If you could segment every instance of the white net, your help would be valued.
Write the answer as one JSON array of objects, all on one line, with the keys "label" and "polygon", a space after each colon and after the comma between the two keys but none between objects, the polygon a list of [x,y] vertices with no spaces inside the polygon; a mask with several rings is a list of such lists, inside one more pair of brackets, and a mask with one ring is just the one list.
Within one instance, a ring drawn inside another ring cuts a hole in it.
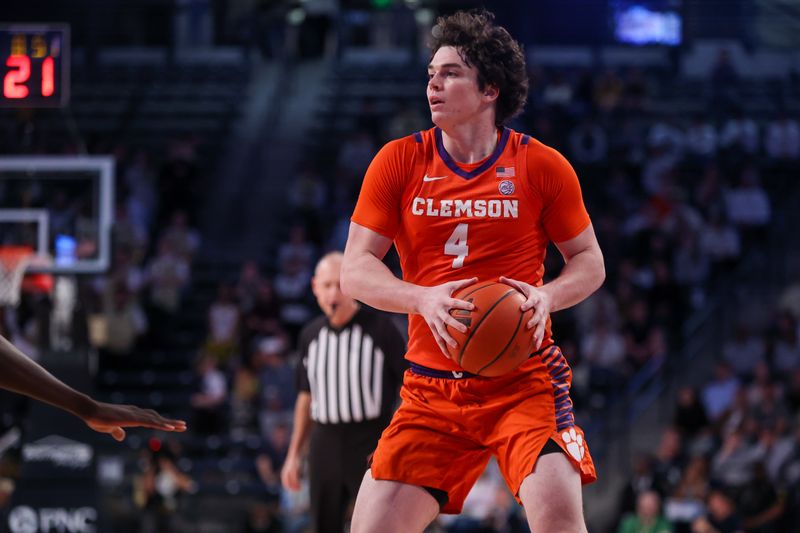
[{"label": "white net", "polygon": [[15,306],[19,305],[22,284],[26,269],[30,263],[33,255],[32,251],[25,249],[13,249],[0,249],[0,305],[7,306]]}]

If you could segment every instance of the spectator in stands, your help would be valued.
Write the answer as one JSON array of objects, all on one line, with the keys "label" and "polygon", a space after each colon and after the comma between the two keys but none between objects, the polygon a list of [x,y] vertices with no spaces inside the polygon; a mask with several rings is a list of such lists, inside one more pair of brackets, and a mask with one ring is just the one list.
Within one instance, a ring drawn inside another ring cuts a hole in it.
[{"label": "spectator in stands", "polygon": [[650,310],[645,299],[637,298],[628,310],[628,316],[623,329],[626,346],[626,358],[628,366],[635,371],[640,369],[652,359],[654,345],[651,338],[654,334],[655,328],[650,319]]},{"label": "spectator in stands", "polygon": [[655,472],[658,479],[658,486],[662,488],[664,494],[669,494],[680,481],[683,468],[686,462],[683,450],[683,438],[680,432],[675,428],[669,427],[664,430],[655,452]]},{"label": "spectator in stands", "polygon": [[714,378],[703,387],[702,392],[702,400],[707,414],[712,422],[717,421],[720,417],[732,404],[737,391],[740,386],[740,382],[736,377],[729,363],[720,360],[716,365],[714,371]]},{"label": "spectator in stands", "polygon": [[795,440],[791,432],[783,430],[782,427],[780,431],[775,427],[766,426],[761,429],[757,446],[758,457],[763,461],[768,476],[770,480],[776,487],[785,482],[784,468],[790,460],[795,451]]},{"label": "spectator in stands", "polygon": [[146,275],[141,266],[134,261],[131,251],[119,247],[114,249],[114,259],[111,270],[107,276],[98,276],[93,281],[93,286],[96,292],[101,295],[115,290],[122,289],[127,291],[138,300],[143,289],[146,283]]},{"label": "spectator in stands", "polygon": [[626,348],[625,337],[618,331],[610,326],[604,317],[598,316],[592,329],[588,331],[581,341],[580,352],[583,358],[590,367],[590,386],[598,392],[608,394],[618,388],[624,381],[626,374],[625,362]]},{"label": "spectator in stands", "polygon": [[784,311],[779,313],[775,324],[775,328],[771,335],[770,344],[770,359],[775,370],[785,375],[795,369],[800,368],[800,339],[798,336],[798,322],[790,312]]},{"label": "spectator in stands", "polygon": [[146,252],[149,241],[149,236],[147,228],[136,223],[131,216],[127,204],[123,203],[117,205],[112,232],[112,236],[115,252],[122,253],[129,255],[134,263],[140,263]]},{"label": "spectator in stands", "polygon": [[740,387],[736,392],[732,403],[722,414],[715,423],[721,439],[743,427],[750,411],[751,402],[749,401],[748,392],[746,387]]},{"label": "spectator in stands", "polygon": [[197,372],[199,380],[198,391],[191,398],[191,405],[193,409],[193,427],[196,432],[203,435],[219,434],[223,432],[227,423],[225,408],[228,397],[228,387],[225,375],[217,366],[215,358],[207,354],[201,354],[197,364]]},{"label": "spectator in stands", "polygon": [[102,348],[111,356],[116,357],[126,357],[131,355],[139,340],[147,331],[147,319],[143,311],[139,306],[130,292],[124,287],[118,287],[108,293],[105,299],[104,310],[102,317],[104,331],[102,335],[104,342],[98,346]]},{"label": "spectator in stands", "polygon": [[183,210],[178,210],[172,213],[170,223],[162,233],[161,239],[170,242],[173,250],[179,255],[190,262],[199,247],[200,243],[200,236],[196,229],[190,227],[188,213]]},{"label": "spectator in stands", "polygon": [[218,286],[217,298],[210,306],[207,314],[208,332],[208,338],[206,343],[205,352],[213,356],[221,363],[227,362],[232,356],[238,352],[239,346],[241,313],[235,301],[235,295],[234,288],[225,282]]},{"label": "spectator in stands", "polygon": [[755,405],[761,401],[761,394],[764,387],[774,382],[773,371],[768,361],[764,360],[756,364],[753,371],[752,379],[745,388],[746,390],[748,405]]},{"label": "spectator in stands", "polygon": [[[245,315],[244,322],[243,340],[242,345],[246,353],[254,347],[253,343],[264,337],[286,337],[286,333],[281,322],[281,306],[275,295],[272,283],[268,280],[262,279],[255,292],[250,294],[256,298],[249,312]],[[240,288],[243,286],[240,279]]]},{"label": "spectator in stands", "polygon": [[290,228],[288,241],[281,244],[278,251],[278,265],[281,273],[291,268],[290,263],[296,263],[304,265],[311,265],[314,261],[316,252],[315,247],[308,239],[306,228],[300,224],[295,224]]},{"label": "spectator in stands", "polygon": [[675,533],[690,533],[692,522],[705,515],[706,511],[705,501],[709,493],[708,461],[702,456],[696,456],[691,459],[687,465],[679,483],[666,500],[665,507],[665,516],[674,526]]},{"label": "spectator in stands", "polygon": [[768,156],[776,160],[797,160],[800,156],[800,125],[797,120],[791,118],[785,113],[780,113],[775,119],[768,124],[765,139],[765,149]]},{"label": "spectator in stands", "polygon": [[654,491],[661,495],[666,494],[666,487],[662,486],[662,481],[656,472],[655,458],[650,454],[642,452],[638,454],[633,458],[632,469],[632,475],[621,492],[619,498],[619,502],[618,521],[622,519],[624,515],[634,513],[636,509],[636,505],[640,495],[650,491]]},{"label": "spectator in stands", "polygon": [[286,360],[285,355],[287,344],[284,338],[278,337],[268,337],[259,340],[253,359],[254,366],[257,370],[259,378],[259,397],[260,401],[259,418],[261,433],[264,438],[268,438],[279,423],[290,423],[296,394],[294,383],[295,372]]},{"label": "spectator in stands", "polygon": [[734,499],[729,495],[728,490],[724,488],[716,487],[710,493],[708,498],[707,507],[708,511],[706,516],[698,518],[692,525],[692,533],[744,533],[741,518],[737,512]]},{"label": "spectator in stands", "polygon": [[135,155],[132,162],[123,173],[123,182],[127,190],[126,209],[131,222],[139,231],[144,231],[146,236],[153,227],[158,207],[158,200],[155,183],[155,173],[152,167],[151,158],[147,150],[139,150]]},{"label": "spectator in stands", "polygon": [[172,240],[162,239],[159,243],[158,254],[150,260],[146,268],[150,294],[150,303],[159,311],[168,315],[172,315],[176,313],[179,307],[183,290],[188,286],[190,279],[190,267],[187,259],[175,249]]},{"label": "spectator in stands", "polygon": [[284,423],[277,423],[272,428],[267,437],[263,439],[263,444],[256,458],[256,468],[259,478],[263,484],[269,495],[277,500],[279,498],[282,486],[280,477],[281,469],[286,458],[288,451],[291,433],[290,427]]},{"label": "spectator in stands", "polygon": [[142,522],[141,529],[142,533],[169,533],[176,530],[175,516],[178,506],[180,497],[184,494],[196,491],[196,483],[177,467],[177,457],[174,446],[170,446],[155,439],[151,439],[149,443],[150,447],[146,454],[144,471],[135,483],[134,501],[143,511],[141,517]]},{"label": "spectator in stands", "polygon": [[710,263],[707,253],[700,245],[697,234],[687,232],[678,236],[678,248],[675,253],[672,267],[675,281],[682,287],[685,294],[685,300],[695,309],[699,308],[705,301],[707,289],[706,282],[710,273]]},{"label": "spectator in stands", "polygon": [[753,467],[753,477],[740,491],[737,498],[737,505],[742,517],[743,526],[748,533],[783,533],[780,524],[785,507],[784,498],[780,495],[767,475],[765,465],[761,462],[756,462]]},{"label": "spectator in stands", "polygon": [[618,529],[618,533],[672,533],[672,526],[664,517],[661,513],[661,498],[656,491],[647,491],[638,496],[636,514],[626,516],[620,524]]},{"label": "spectator in stands", "polygon": [[708,419],[705,409],[698,396],[697,391],[694,387],[684,386],[677,392],[675,412],[673,416],[673,425],[688,439],[695,437],[708,426]]},{"label": "spectator in stands", "polygon": [[237,300],[243,314],[247,315],[253,308],[256,302],[257,296],[266,280],[261,275],[257,262],[253,259],[245,261],[242,265],[241,270],[235,287]]},{"label": "spectator in stands", "polygon": [[293,342],[305,322],[310,319],[312,312],[307,289],[310,283],[312,262],[308,261],[302,256],[292,255],[281,265],[281,269],[274,279],[275,292],[281,302],[281,311],[280,317]]},{"label": "spectator in stands", "polygon": [[713,455],[711,466],[712,477],[727,487],[740,489],[751,479],[754,464],[759,460],[758,451],[755,446],[749,443],[743,429],[737,429],[724,437],[721,448]]},{"label": "spectator in stands", "polygon": [[729,220],[742,231],[746,231],[751,240],[745,239],[746,242],[751,242],[758,236],[763,234],[762,229],[770,222],[772,214],[770,200],[765,190],[759,182],[758,171],[751,165],[742,170],[738,186],[727,191],[724,196],[727,215]]},{"label": "spectator in stands", "polygon": [[763,338],[759,335],[754,335],[746,322],[741,321],[737,326],[733,337],[724,343],[722,352],[724,360],[729,363],[738,377],[747,382],[753,375],[755,368],[760,362],[765,361],[766,351],[766,344]]},{"label": "spectator in stands", "polygon": [[751,405],[750,416],[759,423],[761,427],[774,429],[781,433],[788,426],[790,415],[780,397],[778,385],[773,380],[760,386],[760,401]]},{"label": "spectator in stands", "polygon": [[712,278],[718,278],[722,274],[731,270],[741,255],[741,243],[739,235],[735,228],[726,221],[722,209],[716,207],[708,211],[708,224],[703,227],[700,233],[699,242],[701,248],[710,259],[712,271]]},{"label": "spectator in stands", "polygon": [[258,421],[256,415],[258,404],[259,381],[251,361],[244,361],[236,366],[233,372],[231,398],[230,421],[230,430],[232,437],[254,434],[258,432]]}]

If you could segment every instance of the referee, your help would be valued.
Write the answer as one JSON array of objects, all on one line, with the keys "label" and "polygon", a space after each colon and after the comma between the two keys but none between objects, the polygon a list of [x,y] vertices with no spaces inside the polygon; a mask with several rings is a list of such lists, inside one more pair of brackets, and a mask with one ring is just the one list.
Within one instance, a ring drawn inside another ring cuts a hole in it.
[{"label": "referee", "polygon": [[317,265],[312,282],[312,290],[324,314],[308,323],[300,334],[298,347],[303,362],[297,366],[298,395],[295,407],[293,433],[281,476],[284,487],[293,491],[299,490],[303,455],[310,440],[308,468],[310,487],[310,501],[313,530],[318,533],[340,533],[344,530],[348,509],[355,499],[367,466],[367,458],[374,450],[381,433],[390,421],[398,400],[398,393],[406,366],[404,358],[405,341],[389,315],[361,305],[341,293],[339,280],[343,255],[338,251],[324,256]]}]

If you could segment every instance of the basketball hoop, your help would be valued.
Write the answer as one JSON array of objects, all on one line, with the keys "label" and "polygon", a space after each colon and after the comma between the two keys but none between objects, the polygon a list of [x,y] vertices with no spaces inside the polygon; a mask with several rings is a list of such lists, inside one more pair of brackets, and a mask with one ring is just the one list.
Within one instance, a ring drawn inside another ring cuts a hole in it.
[{"label": "basketball hoop", "polygon": [[48,292],[52,290],[53,282],[51,275],[40,273],[26,274],[27,268],[33,263],[42,263],[37,259],[32,248],[25,246],[0,246],[0,305],[18,306],[22,290],[37,292]]}]

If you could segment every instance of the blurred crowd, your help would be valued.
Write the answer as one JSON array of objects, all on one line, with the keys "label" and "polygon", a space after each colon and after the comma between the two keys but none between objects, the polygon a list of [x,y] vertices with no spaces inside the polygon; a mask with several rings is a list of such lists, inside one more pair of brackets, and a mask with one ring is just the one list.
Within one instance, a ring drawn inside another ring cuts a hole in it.
[{"label": "blurred crowd", "polygon": [[711,378],[699,387],[685,386],[677,392],[671,425],[665,429],[654,453],[641,453],[634,460],[633,473],[620,497],[620,533],[643,530],[637,528],[661,526],[648,531],[672,531],[676,533],[745,532],[774,533],[796,531],[800,525],[800,356],[800,315],[798,311],[797,285],[790,285],[783,292],[773,311],[770,327],[763,331],[754,331],[745,323],[739,324],[734,335],[725,342]]},{"label": "blurred crowd", "polygon": [[[642,369],[659,366],[681,346],[683,321],[706,303],[718,284],[747,255],[759,253],[759,243],[800,165],[800,123],[792,114],[751,112],[739,93],[737,72],[722,57],[698,96],[667,82],[668,73],[643,69],[531,69],[531,95],[525,113],[511,125],[560,150],[575,167],[606,261],[609,277],[603,288],[575,309],[553,315],[555,337],[574,368],[573,401],[589,417],[608,406]],[[134,499],[143,510],[142,531],[169,531],[180,518],[181,495],[202,493],[218,476],[230,495],[249,485],[254,503],[248,507],[245,531],[304,531],[308,495],[283,492],[278,475],[288,447],[295,396],[294,352],[300,327],[319,312],[309,290],[314,261],[329,249],[343,249],[350,215],[364,170],[384,141],[429,127],[421,85],[418,99],[399,102],[388,115],[368,97],[361,103],[354,128],[344,136],[333,162],[311,156],[287,188],[290,223],[274,228],[283,238],[270,261],[244,260],[235,275],[218,280],[200,326],[203,339],[196,347],[189,436],[182,440],[150,441],[142,448]],[[683,389],[678,396],[674,426],[666,429],[656,453],[637,458],[634,475],[620,499],[620,531],[775,532],[797,529],[800,492],[797,413],[800,406],[800,288],[789,287],[770,331],[752,331],[743,323],[726,345],[713,379],[699,389]],[[192,139],[177,139],[162,155],[115,146],[118,180],[112,269],[80,286],[88,325],[87,341],[100,350],[100,370],[119,370],[142,349],[161,345],[172,336],[177,314],[196,311],[183,307],[201,242],[192,197],[184,193],[199,175]],[[461,517],[443,519],[437,527],[452,532],[525,531],[516,506],[492,466],[472,491]],[[19,342],[26,323],[17,318],[3,321],[0,332]],[[201,457],[187,463],[193,445],[213,458],[213,467],[203,470]],[[547,276],[555,276],[561,267],[556,250],[547,256]],[[680,98],[696,102],[697,110],[680,111]],[[658,107],[667,98],[675,108]]]}]

